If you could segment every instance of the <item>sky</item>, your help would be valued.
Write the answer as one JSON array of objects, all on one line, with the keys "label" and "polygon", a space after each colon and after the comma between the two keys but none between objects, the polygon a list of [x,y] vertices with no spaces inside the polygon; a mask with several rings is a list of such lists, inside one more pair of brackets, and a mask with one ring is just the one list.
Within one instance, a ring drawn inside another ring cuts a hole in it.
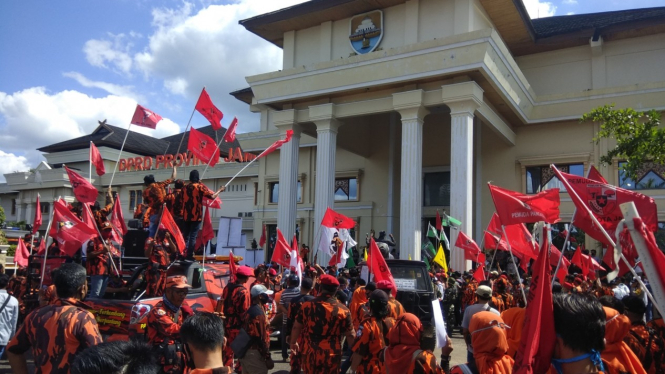
[{"label": "sky", "polygon": [[[228,94],[248,86],[244,77],[281,69],[282,57],[280,49],[244,29],[237,21],[300,3],[306,0],[159,0],[62,0],[58,1],[8,0],[0,2],[0,182],[4,182],[4,173],[29,170],[44,160],[37,148],[88,134],[105,118],[110,125],[127,127],[138,102],[164,118],[155,130],[132,126],[132,130],[161,138],[184,130],[203,86],[208,91],[214,103],[225,114],[221,124],[226,127],[236,115],[239,120],[238,133],[259,130],[259,116],[249,112],[248,106]],[[660,6],[665,6],[665,0],[523,0],[532,18]],[[196,128],[208,125],[204,117],[195,112],[190,123]]]}]

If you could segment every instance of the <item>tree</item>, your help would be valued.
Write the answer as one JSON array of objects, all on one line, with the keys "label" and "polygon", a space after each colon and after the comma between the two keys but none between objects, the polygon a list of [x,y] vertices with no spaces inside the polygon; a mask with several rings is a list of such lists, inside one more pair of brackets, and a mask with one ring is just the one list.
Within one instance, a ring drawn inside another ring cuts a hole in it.
[{"label": "tree", "polygon": [[[0,228],[0,245],[4,245],[8,244],[4,231],[3,232]],[[0,205],[0,226],[1,228],[5,221],[5,214],[4,210]]]},{"label": "tree", "polygon": [[623,109],[615,109],[613,105],[606,105],[595,109],[581,117],[581,122],[600,122],[600,129],[593,139],[597,145],[603,138],[615,139],[617,145],[602,156],[600,161],[604,164],[611,164],[614,158],[618,158],[626,160],[622,168],[628,178],[635,179],[640,169],[646,162],[650,161],[661,165],[665,164],[665,129],[659,128],[661,116],[654,110],[646,112],[638,112],[631,108]]}]

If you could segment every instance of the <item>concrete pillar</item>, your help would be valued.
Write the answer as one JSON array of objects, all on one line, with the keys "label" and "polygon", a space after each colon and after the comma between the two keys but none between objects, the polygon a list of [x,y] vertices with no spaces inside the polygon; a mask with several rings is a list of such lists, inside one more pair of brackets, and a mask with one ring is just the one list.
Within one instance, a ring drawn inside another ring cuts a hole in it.
[{"label": "concrete pillar", "polygon": [[295,233],[295,229],[297,216],[297,207],[299,148],[301,129],[295,122],[295,112],[293,109],[274,113],[274,125],[279,129],[283,137],[287,130],[293,130],[293,135],[291,141],[281,146],[280,151],[279,185],[278,198],[278,215],[277,226],[284,235],[285,238],[290,241]]},{"label": "concrete pillar", "polygon": [[[455,243],[460,229],[473,238],[473,168],[474,162],[473,141],[474,113],[482,103],[482,89],[474,84],[455,87],[456,85],[444,86],[442,91],[447,91],[448,99],[444,101],[451,110],[451,178],[450,215],[463,223],[459,230],[451,229],[451,246]],[[463,250],[452,250],[449,267],[458,271],[463,271],[471,268],[470,261],[465,260]],[[455,88],[460,88],[460,92],[455,92]]]},{"label": "concrete pillar", "polygon": [[422,225],[422,140],[424,117],[430,112],[423,106],[424,90],[416,90],[393,94],[393,108],[401,115],[402,129],[400,193],[400,220],[399,243],[400,259],[420,260]]},{"label": "concrete pillar", "polygon": [[[310,119],[316,124],[317,138],[316,165],[314,212],[314,223],[315,233],[314,252],[319,246],[321,233],[319,231],[321,221],[328,207],[334,209],[335,162],[336,154],[336,142],[338,130],[342,123],[335,118],[334,113],[335,108],[333,104],[324,104],[309,107]],[[317,259],[319,264],[327,266],[330,259],[326,253],[319,251]]]}]

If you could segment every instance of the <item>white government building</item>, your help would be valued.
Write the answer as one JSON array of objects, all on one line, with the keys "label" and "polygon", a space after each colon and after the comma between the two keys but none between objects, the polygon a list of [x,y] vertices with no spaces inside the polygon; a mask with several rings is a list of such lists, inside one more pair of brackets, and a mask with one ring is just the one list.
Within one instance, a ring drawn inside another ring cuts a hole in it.
[{"label": "white government building", "polygon": [[[289,239],[297,230],[301,243],[312,244],[324,212],[328,206],[356,220],[358,226],[351,232],[361,244],[371,229],[395,234],[401,258],[421,259],[420,248],[429,222],[443,210],[462,222],[462,230],[479,242],[494,210],[486,182],[526,193],[559,185],[548,168],[551,163],[580,176],[594,163],[610,183],[641,191],[657,199],[660,220],[665,221],[665,166],[651,165],[634,181],[621,178],[618,159],[612,165],[600,165],[600,159],[613,145],[608,141],[592,142],[599,124],[578,122],[581,115],[607,103],[639,110],[662,110],[665,105],[665,7],[530,19],[521,0],[315,0],[241,21],[242,27],[283,49],[283,69],[246,78],[249,88],[230,93],[261,115],[260,131],[237,136],[243,151],[257,154],[290,130],[295,131],[292,141],[246,170],[235,189],[221,195],[225,204],[215,217],[243,215],[243,230],[257,241],[265,224],[272,236],[277,226]],[[87,149],[59,151],[52,146],[43,148],[48,165],[42,164],[42,185],[34,183],[34,173],[6,174],[7,185],[0,185],[0,198],[10,217],[31,220],[35,193],[42,190],[42,201],[71,193],[60,164],[78,160],[80,170],[87,170]],[[131,192],[139,189],[145,171],[127,171],[118,179],[125,214],[131,209]],[[224,163],[206,174],[205,182],[213,189],[226,182],[244,164]],[[574,208],[568,194],[561,192],[561,217],[564,222],[570,219]],[[461,251],[451,251],[450,268],[469,268]],[[118,150],[112,145],[100,148],[109,168],[113,166]],[[159,180],[167,178],[167,169],[149,171]],[[135,154],[154,157],[165,151],[147,150]],[[106,176],[95,181],[101,186],[108,184]],[[456,239],[457,230],[451,230],[451,243]],[[190,169],[180,170],[185,180]],[[319,263],[327,263],[325,256],[319,255]]]}]

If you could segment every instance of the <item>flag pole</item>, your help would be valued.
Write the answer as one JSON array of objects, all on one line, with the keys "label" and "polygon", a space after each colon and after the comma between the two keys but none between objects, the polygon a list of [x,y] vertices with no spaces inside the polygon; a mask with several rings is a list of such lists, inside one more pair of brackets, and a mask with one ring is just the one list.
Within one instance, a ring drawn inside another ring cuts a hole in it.
[{"label": "flag pole", "polygon": [[[89,183],[92,184],[92,179],[91,172],[92,168],[91,153],[91,145],[89,148]],[[92,143],[94,142],[90,141],[90,145],[94,144]]]},{"label": "flag pole", "polygon": [[[657,308],[659,312],[663,315],[661,309],[654,299],[652,295],[642,281],[628,261],[621,251],[620,255],[620,259],[626,264],[633,276],[638,282],[645,293],[651,301]],[[617,246],[614,240],[600,223],[594,214],[589,209],[585,204],[584,207],[594,224],[601,232],[616,253]],[[560,180],[565,186],[570,196],[571,192],[575,197],[573,200],[578,199],[575,201],[582,201],[576,191],[572,189],[569,183],[565,178],[561,177]],[[553,168],[558,178],[560,172],[553,163],[550,168]],[[616,265],[618,269],[619,264]]]},{"label": "flag pole", "polygon": [[255,161],[261,157],[265,151],[245,165],[242,169],[231,178],[224,186],[225,188],[240,174]]},{"label": "flag pole", "polygon": [[[188,129],[189,129],[191,121],[196,110],[196,104],[195,107],[192,112],[191,114],[185,130],[183,133],[182,137],[177,150],[176,155],[178,154],[184,139],[185,134],[186,134]],[[205,85],[203,89],[204,91],[205,89]],[[198,99],[197,102],[198,104]]]},{"label": "flag pole", "polygon": [[126,130],[126,134],[125,136],[118,155],[117,160],[114,166],[114,170],[109,185],[110,188],[112,185],[113,181],[121,155],[129,133],[130,132],[131,124],[131,120]]},{"label": "flag pole", "polygon": [[493,256],[491,261],[490,266],[488,269],[490,272],[493,265],[495,258],[497,252],[500,245],[500,241],[501,239],[500,237],[498,241],[497,239],[497,243],[495,247]]},{"label": "flag pole", "polygon": [[[207,246],[209,245],[210,241],[209,239],[206,244],[207,245],[204,245],[203,249],[202,266],[204,272],[205,270],[205,263]],[[206,205],[205,209],[205,213],[204,211],[203,217],[206,217],[209,208]],[[205,220],[205,218],[203,219]],[[203,226],[202,224],[201,226]],[[198,233],[197,234],[198,236]],[[203,240],[203,237],[202,238]]]},{"label": "flag pole", "polygon": [[92,220],[103,246],[107,251],[110,257],[110,261],[115,272],[117,276],[121,276],[117,268],[113,259],[113,255],[110,251],[103,238],[100,230],[96,223],[88,205],[89,204],[84,204],[85,207],[88,214]]},{"label": "flag pole", "polygon": [[[53,222],[55,209],[53,209],[51,215],[51,217],[47,226],[46,234],[44,239],[42,240],[45,240],[45,249],[43,262],[41,276],[40,285],[40,289],[42,288],[43,284],[45,268],[46,268],[46,263],[49,245],[48,240],[49,236],[49,232]],[[55,200],[56,201],[60,200],[60,196]]]},{"label": "flag pole", "polygon": [[512,261],[515,267],[515,269],[520,285],[521,292],[525,303],[525,308],[527,304],[527,299],[525,293],[521,277],[519,273],[519,269],[516,264],[511,247],[509,239],[505,230],[505,227],[502,223],[502,230],[506,239],[506,241]]}]

